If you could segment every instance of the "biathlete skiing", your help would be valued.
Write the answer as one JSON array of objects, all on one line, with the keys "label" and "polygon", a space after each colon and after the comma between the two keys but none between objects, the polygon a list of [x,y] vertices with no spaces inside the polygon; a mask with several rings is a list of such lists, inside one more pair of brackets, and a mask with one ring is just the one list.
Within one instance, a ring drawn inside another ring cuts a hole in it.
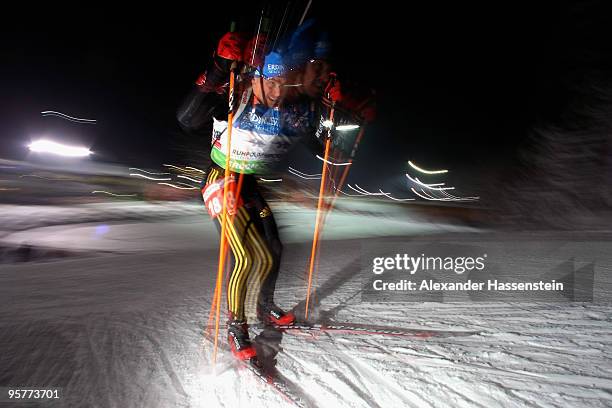
[{"label": "biathlete skiing", "polygon": [[[254,293],[257,320],[269,325],[291,325],[295,320],[293,313],[285,311],[275,303],[274,294],[283,249],[274,216],[258,186],[257,179],[269,172],[297,142],[303,141],[317,154],[323,153],[323,142],[321,127],[328,110],[324,104],[313,103],[330,87],[329,69],[319,69],[325,63],[323,59],[329,48],[325,41],[308,41],[294,35],[283,50],[276,49],[266,52],[266,36],[258,35],[249,40],[242,34],[230,32],[221,37],[210,67],[196,82],[195,86],[178,111],[177,117],[182,128],[189,133],[201,132],[212,117],[211,163],[201,190],[205,206],[221,234],[225,229],[225,238],[231,253],[232,268],[226,283],[228,321],[227,338],[234,357],[243,360],[256,358],[256,351],[249,337],[247,318],[247,297]],[[232,72],[237,73],[237,80],[230,89],[229,79]],[[232,90],[234,99],[229,116],[227,106]],[[230,157],[226,154],[231,136]],[[224,188],[227,195],[224,206]]]}]

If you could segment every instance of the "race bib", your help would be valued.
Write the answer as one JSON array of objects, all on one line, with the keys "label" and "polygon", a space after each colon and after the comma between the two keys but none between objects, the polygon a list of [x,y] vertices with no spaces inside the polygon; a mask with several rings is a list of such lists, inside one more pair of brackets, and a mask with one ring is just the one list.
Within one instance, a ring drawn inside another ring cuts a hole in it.
[{"label": "race bib", "polygon": [[[202,193],[205,205],[210,215],[213,219],[222,213],[223,205],[224,178],[220,178],[220,179],[207,185],[202,191]],[[232,176],[228,181],[227,204],[227,214],[232,216],[236,214],[237,209],[241,207],[243,203],[239,195],[236,199],[235,191],[236,187],[235,180]]]}]

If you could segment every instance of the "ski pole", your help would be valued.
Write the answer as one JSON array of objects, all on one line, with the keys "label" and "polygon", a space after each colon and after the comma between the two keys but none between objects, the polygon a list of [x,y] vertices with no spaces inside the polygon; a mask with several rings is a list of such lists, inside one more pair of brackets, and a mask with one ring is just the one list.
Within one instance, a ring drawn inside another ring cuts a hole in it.
[{"label": "ski pole", "polygon": [[[220,319],[220,312],[223,282],[223,272],[225,267],[227,252],[228,241],[226,236],[228,227],[227,226],[228,221],[227,216],[227,204],[229,187],[230,173],[231,139],[233,125],[235,81],[237,64],[234,60],[230,68],[230,74],[228,104],[228,124],[227,133],[228,137],[224,178],[224,182],[221,218],[221,233],[219,255],[219,260],[213,305],[213,309],[215,314],[215,328],[213,356],[213,363],[215,365],[218,348],[218,339]],[[235,31],[235,22],[231,22],[230,32]]]},{"label": "ski pole", "polygon": [[213,358],[215,364],[217,352],[219,327],[222,285],[223,279],[223,272],[225,264],[225,260],[227,253],[227,224],[228,220],[227,213],[227,201],[229,188],[230,172],[231,139],[233,119],[233,111],[235,79],[236,63],[234,62],[231,67],[230,72],[229,92],[228,105],[229,110],[228,115],[228,135],[226,159],[226,163],[224,175],[224,182],[222,206],[222,210],[221,214],[222,220],[221,237],[219,259],[215,299],[216,305],[215,334],[215,340]]},{"label": "ski pole", "polygon": [[[343,184],[348,174],[351,165],[342,167],[344,167],[339,183],[335,186],[335,190],[332,194],[331,202],[326,206],[324,211],[320,222],[321,226],[320,228],[319,235],[322,233],[326,224],[327,218],[333,210],[336,201],[343,186]],[[349,163],[352,164],[354,157],[356,151],[360,141],[364,133],[364,128],[362,128],[359,133],[356,141],[354,144],[352,152],[349,159]],[[315,270],[318,270],[320,257],[319,256],[321,248],[322,246],[318,245],[316,250],[315,261]],[[330,181],[333,182],[335,176],[332,174]]]},{"label": "ski pole", "polygon": [[[325,183],[327,176],[327,164],[329,156],[331,140],[331,132],[332,126],[329,126],[326,140],[324,158],[322,169],[322,174],[318,200],[317,206],[317,210],[314,233],[309,266],[308,281],[305,312],[305,319],[308,319],[309,308],[314,268],[316,262],[319,237],[321,226],[320,226],[322,218],[322,209],[325,192]],[[330,120],[333,124],[334,112],[334,106],[333,102],[330,111]]]},{"label": "ski pole", "polygon": [[[344,170],[342,174],[339,182],[337,186],[328,209],[328,213],[332,211],[336,200],[345,182],[348,175],[349,170],[351,166],[344,166]],[[352,165],[355,155],[365,131],[365,126],[361,126],[361,127],[351,152],[348,163]]]}]

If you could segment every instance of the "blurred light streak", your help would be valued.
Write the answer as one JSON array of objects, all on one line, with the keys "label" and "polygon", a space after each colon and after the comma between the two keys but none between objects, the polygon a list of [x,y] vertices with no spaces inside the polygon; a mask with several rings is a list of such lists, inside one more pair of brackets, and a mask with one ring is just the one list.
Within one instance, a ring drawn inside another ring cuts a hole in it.
[{"label": "blurred light streak", "polygon": [[303,179],[310,180],[320,179],[322,177],[309,177],[303,176],[295,172],[290,169],[289,168],[289,173],[293,174],[294,175]]},{"label": "blurred light streak", "polygon": [[412,198],[400,199],[392,197],[390,194],[384,192],[380,189],[379,188],[380,193],[381,193],[386,197],[393,200],[398,201],[413,201],[416,200]]},{"label": "blurred light streak", "polygon": [[475,201],[479,200],[480,197],[479,196],[471,197],[458,197],[449,194],[444,191],[440,192],[450,198],[454,199],[456,201]]},{"label": "blurred light streak", "polygon": [[[434,198],[430,196],[428,197],[420,194],[413,188],[411,188],[412,192],[416,195],[424,199],[429,200],[438,201],[442,201],[442,199]],[[422,189],[421,191],[423,191]]]},{"label": "blurred light streak", "polygon": [[336,130],[339,131],[348,131],[357,129],[361,126],[357,125],[347,124],[349,125],[340,125],[336,127]]},{"label": "blurred light streak", "polygon": [[155,175],[168,175],[172,173],[167,173],[163,172],[159,173],[154,172],[150,172],[139,168],[134,168],[132,167],[128,169],[131,170],[135,170],[143,172],[148,174]]},{"label": "blurred light streak", "polygon": [[446,200],[450,200],[447,198],[443,198],[437,197],[430,193],[425,191],[425,190],[422,189],[420,190],[423,195],[430,198],[430,199],[435,200],[441,201]]},{"label": "blurred light streak", "polygon": [[185,172],[186,170],[180,167],[172,165],[167,164],[163,164],[163,166],[170,167],[170,168],[174,168],[182,172]]},{"label": "blurred light streak", "polygon": [[198,172],[205,174],[206,174],[206,172],[200,169],[194,168],[195,167],[186,166],[185,169],[188,169]]},{"label": "blurred light streak", "polygon": [[106,191],[94,190],[96,191],[92,191],[92,194],[105,194],[118,197],[131,197],[138,196],[135,194],[117,194]]},{"label": "blurred light streak", "polygon": [[168,183],[156,183],[160,185],[165,185],[176,189],[187,190],[193,190],[198,188],[196,187],[191,187],[193,186],[186,187],[182,187]]},{"label": "blurred light streak", "polygon": [[455,196],[448,193],[444,191],[442,191],[440,192],[448,198],[452,199],[456,199],[459,198]]},{"label": "blurred light streak", "polygon": [[432,184],[428,183],[424,183],[420,181],[417,177],[414,177],[414,180],[416,180],[416,182],[424,186],[431,187],[443,186],[446,183],[434,183]]},{"label": "blurred light streak", "polygon": [[406,177],[412,181],[417,184],[436,191],[451,190],[456,189],[453,187],[431,187],[431,186],[421,182],[419,180],[411,178],[409,174],[406,174]]},{"label": "blurred light streak", "polygon": [[328,164],[336,166],[347,166],[352,164],[351,162],[341,163],[334,163],[328,160],[327,160],[322,157],[318,155],[316,155],[317,158]]},{"label": "blurred light streak", "polygon": [[89,149],[82,147],[78,147],[65,145],[51,141],[42,139],[37,141],[33,142],[28,146],[31,151],[45,153],[50,153],[68,157],[84,157],[88,156],[93,153]]},{"label": "blurred light streak", "polygon": [[[305,18],[312,3],[312,0],[308,0],[310,1],[308,2],[300,20],[298,24],[298,27],[301,26],[304,21]],[[315,60],[310,60],[310,62],[313,62]]]},{"label": "blurred light streak", "polygon": [[52,111],[42,111],[41,114],[43,116],[54,116],[69,120],[74,122],[90,124],[94,124],[98,121],[91,119],[78,118],[67,115],[60,112]]},{"label": "blurred light streak", "polygon": [[356,184],[355,183],[355,187],[359,189],[368,195],[384,195],[384,192],[383,194],[379,193],[375,193],[369,192],[366,190],[362,188]]},{"label": "blurred light streak", "polygon": [[354,188],[349,184],[347,184],[347,188],[348,187],[354,191],[362,195],[368,195]]},{"label": "blurred light streak", "polygon": [[178,178],[183,178],[197,183],[201,183],[202,181],[203,180],[199,180],[191,178],[187,176],[181,175],[177,175]]},{"label": "blurred light streak", "polygon": [[344,192],[341,190],[334,187],[335,190],[342,194],[347,195],[345,196],[355,197],[359,197],[363,195],[364,194],[357,195],[353,194],[349,194]]},{"label": "blurred light streak", "polygon": [[143,178],[154,181],[169,181],[172,179],[170,178],[154,178],[146,176],[141,174],[135,173],[131,173],[128,175],[133,176],[141,177]]},{"label": "blurred light streak", "polygon": [[266,182],[282,182],[282,178],[280,179],[271,179],[259,178],[259,180]]},{"label": "blurred light streak", "polygon": [[446,173],[449,171],[447,170],[426,170],[419,167],[415,164],[410,161],[408,161],[408,164],[416,170],[425,174],[441,174]]},{"label": "blurred light streak", "polygon": [[329,129],[330,128],[333,126],[333,121],[332,121],[328,119],[329,120],[326,120],[321,124],[325,127]]},{"label": "blurred light streak", "polygon": [[379,193],[374,193],[368,192],[362,189],[357,185],[355,183],[355,186],[359,189],[354,188],[349,184],[347,184],[347,187],[351,188],[354,191],[360,194],[365,195],[372,195],[377,196],[384,195]]},{"label": "blurred light streak", "polygon": [[[400,199],[393,197],[388,193],[383,192],[380,188],[378,193],[374,193],[368,192],[357,185],[354,185],[363,191],[360,191],[354,188],[349,184],[346,185],[353,190],[361,195],[372,196],[384,196],[392,200],[397,201],[412,201],[416,200],[412,198]],[[358,197],[358,195],[356,195],[348,194],[340,190],[336,189],[335,190],[345,195],[354,197]]]},{"label": "blurred light streak", "polygon": [[321,173],[315,174],[309,174],[299,171],[298,170],[291,167],[288,167],[289,169],[294,171],[302,175],[307,177],[311,177],[322,176],[322,174]]}]

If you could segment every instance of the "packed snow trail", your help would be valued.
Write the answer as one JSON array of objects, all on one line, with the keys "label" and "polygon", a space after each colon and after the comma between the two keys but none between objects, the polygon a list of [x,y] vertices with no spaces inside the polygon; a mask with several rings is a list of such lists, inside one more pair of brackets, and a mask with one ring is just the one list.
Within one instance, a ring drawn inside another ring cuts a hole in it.
[{"label": "packed snow trail", "polygon": [[[581,239],[557,234],[477,234],[461,232],[386,238],[376,234],[377,245],[404,243],[424,247],[452,247],[469,243],[488,246],[489,255],[519,275],[531,273],[534,266],[524,255],[537,245],[544,247],[547,258],[539,257],[536,263],[564,264],[571,255],[578,270],[592,264],[595,290],[593,303],[543,302],[468,301],[444,303],[422,302],[371,303],[361,300],[362,278],[357,272],[363,245],[370,245],[372,239],[347,239],[338,232],[332,245],[323,245],[313,315],[316,320],[392,326],[428,330],[478,331],[478,335],[421,339],[327,332],[314,337],[282,333],[270,347],[275,346],[275,361],[269,361],[277,371],[306,392],[313,405],[321,407],[565,407],[569,406],[606,407],[612,402],[612,267],[609,235]],[[196,243],[191,215],[176,216],[171,234],[186,245],[163,247],[169,220],[110,224],[110,228],[150,238],[140,250],[113,253],[91,252],[91,240],[83,240],[87,253],[68,258],[0,265],[0,386],[18,385],[63,387],[63,400],[48,406],[85,407],[168,407],[287,406],[287,401],[248,374],[233,369],[231,360],[221,357],[213,373],[210,344],[201,337],[207,321],[216,268],[215,236],[204,231]],[[281,306],[299,311],[305,296],[304,272],[310,243],[296,239],[286,245],[276,298]],[[64,230],[55,227],[57,242],[69,242],[61,234],[75,232],[75,224]],[[355,225],[368,222],[368,216],[353,215]],[[40,230],[33,230],[33,243]],[[129,246],[138,244],[126,237]],[[78,228],[94,228],[89,223]]]}]

